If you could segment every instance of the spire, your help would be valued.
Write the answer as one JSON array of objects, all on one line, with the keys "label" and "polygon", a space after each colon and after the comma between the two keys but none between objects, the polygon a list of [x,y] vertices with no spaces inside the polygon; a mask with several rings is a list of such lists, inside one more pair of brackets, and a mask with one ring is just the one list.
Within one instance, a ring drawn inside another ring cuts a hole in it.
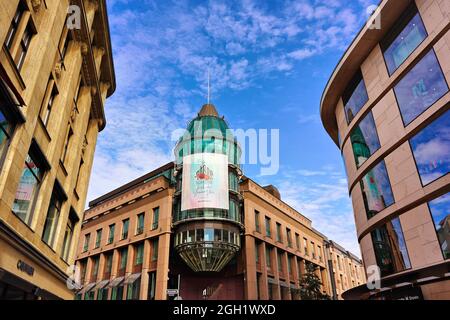
[{"label": "spire", "polygon": [[207,100],[207,104],[210,104],[210,100],[211,94],[210,96],[211,91],[210,82],[210,71],[208,67],[208,89]]}]

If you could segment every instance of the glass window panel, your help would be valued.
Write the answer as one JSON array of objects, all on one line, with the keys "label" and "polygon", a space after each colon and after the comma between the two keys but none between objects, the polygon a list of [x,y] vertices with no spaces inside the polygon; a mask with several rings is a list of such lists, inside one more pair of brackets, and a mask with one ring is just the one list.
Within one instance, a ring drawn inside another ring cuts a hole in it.
[{"label": "glass window panel", "polygon": [[399,218],[395,218],[381,227],[371,232],[371,233],[377,264],[380,269],[381,275],[382,277],[411,268],[411,266]]},{"label": "glass window panel", "polygon": [[59,199],[58,200],[54,194],[51,199],[44,226],[44,232],[43,230],[42,240],[49,245],[53,246],[54,241],[57,227],[59,219],[61,207],[61,203]]},{"label": "glass window panel", "polygon": [[204,235],[204,240],[207,241],[213,241],[214,235],[214,229],[211,229],[209,228],[204,230],[205,234]]},{"label": "glass window panel", "polygon": [[403,120],[405,126],[410,123],[438,100],[449,90],[445,79],[433,49],[430,52],[425,55],[419,63],[412,68],[409,72],[394,88],[400,110]]},{"label": "glass window panel", "polygon": [[214,229],[214,241],[222,241],[222,230],[220,229]]},{"label": "glass window panel", "polygon": [[381,43],[384,53],[384,55],[388,70],[390,75],[394,73],[397,69],[424,40],[428,36],[420,16],[415,5],[413,5],[405,14],[405,16],[398,20],[399,22]]},{"label": "glass window panel", "polygon": [[109,226],[109,235],[108,242],[109,244],[113,242],[114,241],[115,225],[116,224],[113,224]]},{"label": "glass window panel", "polygon": [[32,213],[32,205],[36,196],[39,182],[38,178],[40,178],[40,171],[38,166],[29,155],[28,155],[24,165],[18,188],[16,192],[15,199],[13,205],[13,212],[22,220],[28,225],[31,223]]},{"label": "glass window panel", "polygon": [[230,241],[229,238],[229,231],[225,230],[223,230],[223,240],[224,242],[228,242]]},{"label": "glass window panel", "polygon": [[203,241],[204,237],[204,230],[202,229],[197,229],[196,232],[196,241]]},{"label": "glass window panel", "polygon": [[428,203],[430,210],[434,223],[440,245],[444,258],[445,259],[450,259],[450,196],[450,192]]},{"label": "glass window panel", "polygon": [[271,251],[272,251],[270,247],[266,247],[266,265],[269,269],[271,266]]},{"label": "glass window panel", "polygon": [[376,151],[380,148],[380,145],[376,128],[373,116],[371,111],[352,131],[350,135],[355,162],[358,168]]},{"label": "glass window panel", "polygon": [[445,113],[421,131],[414,137],[410,140],[411,146],[418,169],[418,170],[423,186],[447,174],[450,168],[450,111],[446,111]]},{"label": "glass window panel", "polygon": [[362,191],[365,208],[367,216],[369,219],[387,207],[394,203],[394,200],[385,164],[384,159],[373,168],[361,179],[360,184]]},{"label": "glass window panel", "polygon": [[347,123],[349,124],[368,100],[368,96],[364,80],[361,71],[358,71],[354,77],[349,85],[344,92],[342,96]]},{"label": "glass window panel", "polygon": [[126,267],[127,262],[128,250],[129,249],[125,248],[121,250],[120,259],[120,269],[125,269]]}]

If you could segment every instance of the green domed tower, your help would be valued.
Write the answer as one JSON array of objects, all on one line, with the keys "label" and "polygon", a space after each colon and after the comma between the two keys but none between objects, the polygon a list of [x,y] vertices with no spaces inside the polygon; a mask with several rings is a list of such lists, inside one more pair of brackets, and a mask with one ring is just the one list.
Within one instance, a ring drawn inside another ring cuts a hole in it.
[{"label": "green domed tower", "polygon": [[176,251],[191,269],[197,272],[219,272],[233,257],[240,250],[241,244],[240,234],[243,229],[241,208],[240,207],[241,197],[239,193],[239,181],[241,174],[240,164],[241,150],[235,137],[230,133],[229,128],[223,117],[219,116],[215,106],[211,104],[205,104],[196,117],[189,124],[184,134],[179,140],[175,148],[176,165],[175,170],[177,185],[177,191],[174,201],[173,224],[175,237],[174,244]]}]

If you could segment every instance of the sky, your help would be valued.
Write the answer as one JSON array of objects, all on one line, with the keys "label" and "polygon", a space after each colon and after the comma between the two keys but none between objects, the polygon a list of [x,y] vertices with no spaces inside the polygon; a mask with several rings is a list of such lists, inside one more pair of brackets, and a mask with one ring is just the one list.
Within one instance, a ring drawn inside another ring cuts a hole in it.
[{"label": "sky", "polygon": [[211,101],[232,129],[279,129],[279,169],[276,175],[261,175],[261,166],[257,164],[243,164],[243,170],[246,175],[262,185],[273,184],[280,190],[282,199],[311,220],[313,227],[359,256],[359,249],[343,163],[339,150],[322,127],[319,114],[320,100],[324,87],[338,61],[367,19],[367,8],[378,0],[301,0],[265,1],[261,0],[215,1],[107,0],[117,84],[116,93],[107,100],[105,107],[107,126],[99,135],[88,196],[89,201],[173,160],[174,138],[198,112],[207,99],[208,69],[211,77]]}]

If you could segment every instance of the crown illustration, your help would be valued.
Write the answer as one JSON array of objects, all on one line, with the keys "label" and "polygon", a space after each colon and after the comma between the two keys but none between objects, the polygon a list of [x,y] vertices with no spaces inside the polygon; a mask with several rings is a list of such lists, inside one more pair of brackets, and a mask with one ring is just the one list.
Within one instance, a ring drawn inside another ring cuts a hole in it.
[{"label": "crown illustration", "polygon": [[211,180],[213,177],[213,171],[206,166],[204,161],[203,160],[202,164],[196,173],[196,179],[199,180]]}]

